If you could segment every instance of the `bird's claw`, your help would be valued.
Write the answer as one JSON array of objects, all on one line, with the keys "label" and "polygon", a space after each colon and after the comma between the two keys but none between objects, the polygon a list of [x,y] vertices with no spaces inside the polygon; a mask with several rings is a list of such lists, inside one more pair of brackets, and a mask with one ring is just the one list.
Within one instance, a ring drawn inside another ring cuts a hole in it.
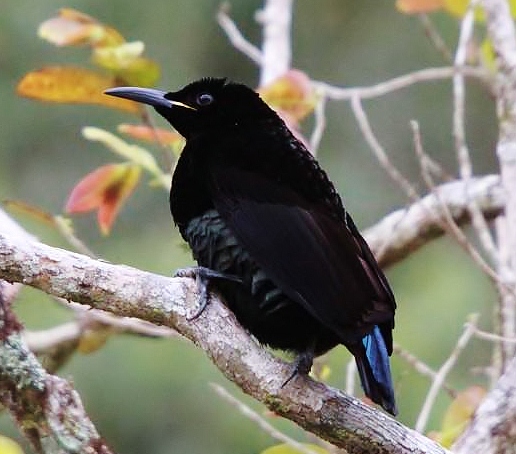
[{"label": "bird's claw", "polygon": [[300,353],[293,363],[293,370],[292,372],[283,383],[281,387],[285,387],[296,375],[308,375],[313,365],[314,354],[315,353],[311,350]]},{"label": "bird's claw", "polygon": [[195,279],[197,288],[199,295],[198,302],[198,306],[195,312],[187,318],[188,322],[194,320],[200,316],[207,306],[209,302],[209,296],[208,287],[210,279],[221,279],[228,280],[240,283],[243,281],[236,276],[219,272],[206,267],[198,266],[190,267],[178,269],[174,274],[174,277],[189,277]]}]

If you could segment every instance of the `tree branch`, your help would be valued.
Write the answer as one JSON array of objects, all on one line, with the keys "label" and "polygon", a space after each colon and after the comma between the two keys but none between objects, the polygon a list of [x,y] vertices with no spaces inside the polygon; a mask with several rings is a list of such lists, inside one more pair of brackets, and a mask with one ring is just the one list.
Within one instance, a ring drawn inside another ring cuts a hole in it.
[{"label": "tree branch", "polygon": [[456,222],[460,225],[468,221],[468,200],[474,200],[487,219],[497,216],[503,210],[504,198],[499,176],[495,175],[490,175],[484,177],[472,178],[467,185],[467,192],[465,183],[459,180],[439,186],[434,190],[439,192],[439,200],[433,192],[407,208],[395,211],[386,216],[374,226],[365,231],[364,235],[374,253],[381,251],[381,256],[377,258],[380,264],[384,268],[401,260],[428,242],[444,233],[439,217],[442,216],[441,203],[445,205]]},{"label": "tree branch", "polygon": [[57,454],[89,453],[94,454],[108,454],[112,452],[100,437],[93,424],[86,414],[79,395],[66,380],[47,373],[24,342],[20,332],[21,327],[10,310],[10,304],[4,301],[0,293],[0,318],[1,322],[0,335],[0,402],[10,410],[18,425],[38,452]]},{"label": "tree branch", "polygon": [[263,86],[271,82],[285,73],[290,69],[291,59],[291,24],[293,0],[265,0],[265,5],[263,9],[256,14],[256,18],[263,28],[262,55],[260,70],[260,77],[259,86]]},{"label": "tree branch", "polygon": [[193,280],[182,278],[169,278],[137,270],[126,266],[109,264],[80,255],[34,242],[26,241],[0,234],[0,278],[27,284],[59,297],[69,299],[122,316],[132,316],[174,328],[203,349],[224,374],[249,394],[278,414],[292,420],[302,427],[335,444],[355,453],[369,453],[373,451],[379,454],[396,453],[445,453],[446,451],[427,438],[405,427],[378,410],[362,403],[358,400],[306,377],[298,376],[283,387],[283,383],[291,373],[291,366],[262,349],[237,323],[230,311],[215,297],[200,317],[192,321],[188,318],[196,309],[198,296]]},{"label": "tree branch", "polygon": [[[188,317],[196,310],[198,297],[194,283],[191,279],[169,278],[137,270],[129,267],[101,262],[82,255],[44,245],[16,235],[0,233],[0,278],[33,286],[50,294],[122,316],[134,317],[173,328],[202,348],[227,377],[272,410],[336,445],[357,453],[371,452],[372,445],[377,453],[402,453],[409,452],[442,453],[446,451],[424,437],[401,425],[382,413],[339,391],[305,377],[297,377],[285,387],[280,386],[291,373],[291,366],[272,356],[253,341],[219,300],[215,297],[202,316],[192,322]],[[429,195],[406,209],[392,213],[367,232],[367,238],[373,248],[383,247],[383,265],[391,264],[404,257],[428,241],[442,234],[437,216],[435,195]],[[465,194],[464,183],[457,181],[439,187],[441,201],[447,204],[455,219],[464,221],[467,211],[467,199],[472,196],[487,217],[499,213],[503,206],[499,177],[493,175],[469,181],[469,194]]]},{"label": "tree branch", "polygon": [[504,374],[497,382],[495,387],[490,391],[477,410],[471,423],[453,447],[453,453],[458,454],[486,454],[513,453],[516,445],[516,356],[509,363]]},{"label": "tree branch", "polygon": [[[498,244],[500,260],[498,272],[504,288],[500,285],[500,335],[510,338],[516,336],[516,297],[514,291],[507,291],[516,287],[516,31],[507,0],[483,0],[482,4],[486,14],[487,30],[496,55],[497,73],[495,90],[499,125],[499,135],[496,150],[499,159],[502,183],[506,195],[505,214],[497,223],[498,235]],[[513,344],[503,342],[501,350],[502,356],[502,371],[516,352],[516,348]]]}]

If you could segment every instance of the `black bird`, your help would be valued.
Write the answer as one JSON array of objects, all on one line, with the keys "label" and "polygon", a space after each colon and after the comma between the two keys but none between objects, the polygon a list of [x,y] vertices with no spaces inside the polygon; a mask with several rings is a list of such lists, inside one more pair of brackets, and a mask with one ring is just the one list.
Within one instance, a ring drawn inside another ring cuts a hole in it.
[{"label": "black bird", "polygon": [[170,196],[171,212],[183,238],[189,243],[198,266],[194,274],[203,284],[204,292],[209,282],[220,294],[241,323],[263,344],[297,353],[296,372],[309,372],[314,358],[339,344],[345,345],[355,358],[365,394],[392,414],[397,414],[388,357],[392,352],[395,300],[386,278],[342,203],[331,181],[305,146],[295,137],[276,113],[249,87],[220,79],[207,78],[194,82],[175,92],[133,87],[120,87],[107,90],[107,94],[151,105],[187,140],[174,172]]}]

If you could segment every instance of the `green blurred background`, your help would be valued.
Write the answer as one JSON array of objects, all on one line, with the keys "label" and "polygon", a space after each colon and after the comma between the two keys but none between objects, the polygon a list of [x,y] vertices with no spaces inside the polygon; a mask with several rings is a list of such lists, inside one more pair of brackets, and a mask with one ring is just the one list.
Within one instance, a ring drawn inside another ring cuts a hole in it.
[{"label": "green blurred background", "polygon": [[[161,88],[175,89],[201,76],[223,76],[255,86],[259,77],[256,66],[232,47],[214,19],[220,2],[213,0],[159,1],[98,0],[62,1],[3,0],[0,5],[0,198],[19,199],[60,214],[69,191],[82,176],[100,165],[117,160],[100,145],[87,142],[79,133],[84,125],[100,126],[113,131],[118,123],[134,121],[129,115],[94,106],[46,104],[20,98],[15,93],[16,82],[28,71],[50,64],[84,64],[89,50],[75,48],[58,49],[36,37],[37,26],[63,6],[76,8],[118,28],[128,40],[144,40],[147,55],[162,65]],[[100,433],[118,453],[257,453],[275,441],[214,394],[208,383],[217,381],[260,412],[265,411],[224,379],[202,352],[183,340],[145,340],[132,336],[118,336],[92,355],[78,355],[59,373],[73,381]],[[420,68],[447,64],[428,41],[417,18],[398,14],[392,1],[297,0],[293,24],[293,66],[306,71],[311,78],[347,86],[369,85]],[[488,329],[495,295],[487,280],[451,239],[440,239],[387,271],[399,303],[394,339],[436,369],[447,358],[469,313],[481,312],[481,327]],[[175,268],[192,263],[171,222],[166,192],[140,184],[106,239],[99,234],[93,214],[77,218],[77,232],[102,258],[170,276]],[[426,151],[455,175],[456,168],[451,129],[450,81],[422,84],[364,103],[375,131],[396,165],[423,189],[413,151],[409,119],[419,120]],[[347,103],[328,102],[328,127],[319,151],[320,161],[332,177],[360,228],[366,228],[388,212],[407,204],[407,199],[376,162],[358,130]],[[492,98],[476,83],[468,84],[467,111],[467,134],[476,174],[493,173],[497,168],[494,153],[496,126]],[[413,426],[429,383],[398,357],[392,360],[401,422]],[[35,289],[25,289],[15,308],[29,329],[50,327],[71,315]],[[490,345],[473,340],[448,380],[457,390],[484,379],[471,373],[472,366],[484,366],[489,362]],[[259,44],[261,32],[253,17],[262,1],[233,1],[231,14],[247,37]],[[342,347],[327,355],[332,371],[329,383],[344,388],[344,367],[350,357]],[[458,21],[441,13],[432,16],[452,49],[458,34]],[[48,244],[69,247],[53,232],[23,217],[18,220]],[[298,440],[307,440],[307,435],[288,422],[275,418],[271,422]],[[449,397],[440,395],[428,428],[437,429]],[[21,439],[7,414],[0,415],[0,432]]]}]

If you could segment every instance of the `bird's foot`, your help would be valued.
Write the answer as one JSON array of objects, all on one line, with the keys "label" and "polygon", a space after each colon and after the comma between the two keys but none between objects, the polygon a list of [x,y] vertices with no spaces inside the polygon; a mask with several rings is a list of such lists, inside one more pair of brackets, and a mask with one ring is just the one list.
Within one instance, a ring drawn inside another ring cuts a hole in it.
[{"label": "bird's foot", "polygon": [[190,267],[178,269],[174,274],[174,277],[189,277],[195,279],[199,296],[198,303],[198,307],[193,315],[186,318],[189,322],[199,317],[205,309],[209,302],[209,297],[208,286],[211,279],[220,279],[229,280],[235,282],[242,283],[242,280],[236,276],[219,272],[206,267],[198,266]]},{"label": "bird's foot", "polygon": [[307,351],[300,353],[296,358],[292,364],[293,368],[292,372],[282,385],[282,388],[288,384],[296,375],[308,375],[312,367],[314,358],[314,354],[313,350],[307,350]]}]

